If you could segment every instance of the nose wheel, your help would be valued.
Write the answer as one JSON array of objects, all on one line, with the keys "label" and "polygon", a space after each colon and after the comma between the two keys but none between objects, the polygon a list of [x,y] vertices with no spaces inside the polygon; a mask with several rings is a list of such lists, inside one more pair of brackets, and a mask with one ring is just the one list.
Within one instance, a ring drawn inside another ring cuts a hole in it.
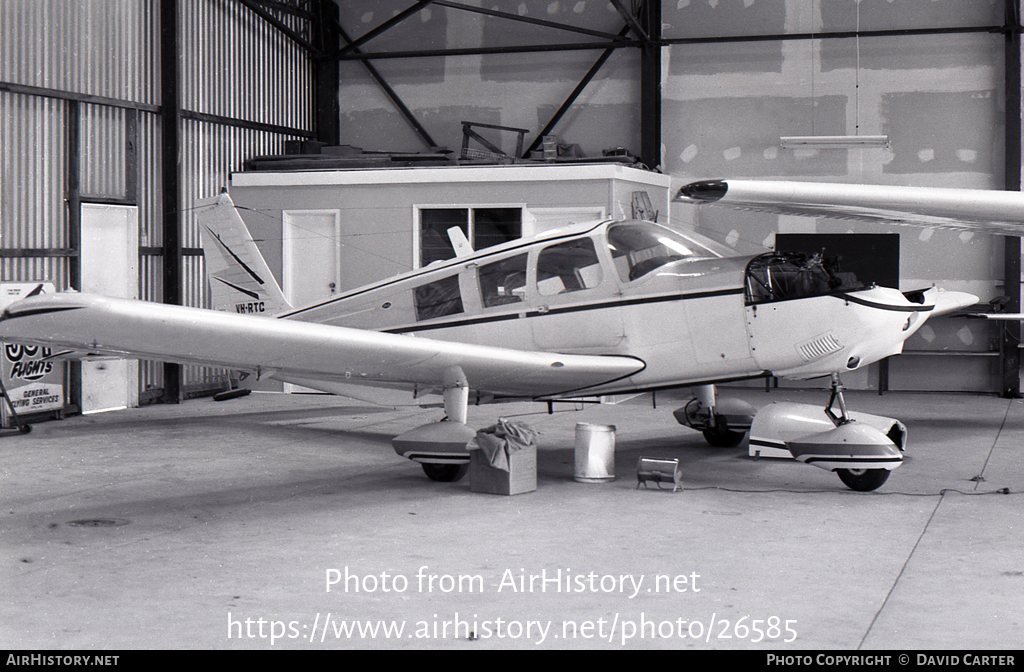
[{"label": "nose wheel", "polygon": [[856,491],[865,492],[873,491],[883,485],[887,480],[891,472],[886,469],[837,469],[835,472],[843,483],[848,487]]},{"label": "nose wheel", "polygon": [[[887,469],[834,469],[835,473],[846,486],[855,491],[866,492],[872,491],[882,486],[887,480],[891,472]],[[837,374],[832,374],[831,379],[831,388],[829,401],[825,409],[825,413],[837,427],[848,423],[852,421],[847,410],[843,393],[843,388]],[[832,410],[837,401],[839,406],[839,416]]]}]

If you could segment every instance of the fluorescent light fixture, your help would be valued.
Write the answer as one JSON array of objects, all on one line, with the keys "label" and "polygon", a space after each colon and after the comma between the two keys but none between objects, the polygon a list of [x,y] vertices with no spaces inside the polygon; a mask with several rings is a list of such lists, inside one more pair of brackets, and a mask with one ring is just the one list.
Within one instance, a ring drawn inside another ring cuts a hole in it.
[{"label": "fluorescent light fixture", "polygon": [[820,148],[843,149],[879,147],[889,149],[890,144],[888,135],[856,135],[852,136],[797,136],[779,137],[782,149],[809,148]]}]

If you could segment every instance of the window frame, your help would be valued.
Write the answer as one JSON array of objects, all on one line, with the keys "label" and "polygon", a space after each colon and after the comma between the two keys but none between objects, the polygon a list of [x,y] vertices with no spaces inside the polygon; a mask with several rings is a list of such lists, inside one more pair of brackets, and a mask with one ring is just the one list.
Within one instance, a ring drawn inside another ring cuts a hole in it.
[{"label": "window frame", "polygon": [[[471,276],[479,296],[481,310],[488,310],[512,307],[516,310],[522,304],[526,304],[530,285],[531,268],[529,251],[518,251],[512,254],[504,255],[499,258],[487,261],[481,260],[481,263],[472,264],[474,271]],[[483,272],[485,268],[508,262],[518,258],[523,258],[523,283],[521,293],[512,292],[513,300],[488,305],[488,296],[484,286],[483,277]]]},{"label": "window frame", "polygon": [[[609,282],[609,273],[607,256],[602,250],[602,240],[590,234],[573,237],[559,241],[553,240],[533,252],[534,256],[529,275],[530,289],[543,301],[559,300],[554,297],[567,297],[577,293],[598,290]],[[589,286],[581,282],[582,286],[571,290],[567,288],[553,293],[546,293],[541,286],[541,282],[549,282],[552,278],[540,279],[539,275],[541,271],[541,258],[544,253],[554,248],[567,246],[585,241],[590,244],[596,263],[580,267],[576,267],[575,271],[585,268],[591,268],[597,265],[600,275],[595,284]]]},{"label": "window frame", "polygon": [[421,263],[423,226],[422,222],[422,211],[427,210],[467,210],[467,237],[475,251],[476,222],[475,211],[480,210],[505,209],[518,210],[520,214],[520,234],[518,239],[523,239],[525,232],[527,209],[527,203],[488,203],[477,202],[473,203],[423,204],[413,206],[413,270],[426,267]]},{"label": "window frame", "polygon": [[[418,323],[464,314],[466,310],[466,304],[463,292],[462,278],[463,272],[460,270],[453,273],[448,273],[422,281],[412,287],[414,320]],[[444,300],[429,304],[421,304],[422,291],[433,286],[437,289],[433,291],[440,291]],[[453,284],[454,295],[445,297],[443,285]],[[434,309],[435,314],[423,314],[426,309]]]}]

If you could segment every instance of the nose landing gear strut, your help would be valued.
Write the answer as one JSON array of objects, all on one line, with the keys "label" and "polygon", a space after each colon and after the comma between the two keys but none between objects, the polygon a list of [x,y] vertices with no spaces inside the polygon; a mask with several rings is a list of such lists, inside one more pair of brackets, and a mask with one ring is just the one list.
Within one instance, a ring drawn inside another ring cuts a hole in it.
[{"label": "nose landing gear strut", "polygon": [[[878,488],[886,482],[891,472],[887,469],[863,469],[840,468],[834,470],[842,482],[850,488],[859,491],[872,491]],[[837,428],[852,422],[846,406],[843,394],[843,388],[838,374],[832,374],[831,380],[829,401],[825,408],[826,415],[830,418]],[[837,401],[839,406],[839,416],[835,414],[833,408]]]}]

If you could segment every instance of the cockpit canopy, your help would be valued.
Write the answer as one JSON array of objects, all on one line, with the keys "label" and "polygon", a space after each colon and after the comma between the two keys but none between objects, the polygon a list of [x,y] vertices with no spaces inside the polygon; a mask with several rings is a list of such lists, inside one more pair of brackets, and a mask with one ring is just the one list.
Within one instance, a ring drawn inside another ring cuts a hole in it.
[{"label": "cockpit canopy", "polygon": [[746,303],[750,305],[827,295],[839,292],[860,290],[866,287],[853,273],[840,271],[839,257],[826,257],[820,253],[812,255],[794,252],[773,252],[754,257],[747,266],[745,283]]},{"label": "cockpit canopy", "polygon": [[666,264],[682,260],[692,261],[701,259],[716,258],[720,256],[698,242],[670,229],[652,223],[632,221],[609,225],[607,232],[608,243],[614,263],[623,282],[635,280]]}]

